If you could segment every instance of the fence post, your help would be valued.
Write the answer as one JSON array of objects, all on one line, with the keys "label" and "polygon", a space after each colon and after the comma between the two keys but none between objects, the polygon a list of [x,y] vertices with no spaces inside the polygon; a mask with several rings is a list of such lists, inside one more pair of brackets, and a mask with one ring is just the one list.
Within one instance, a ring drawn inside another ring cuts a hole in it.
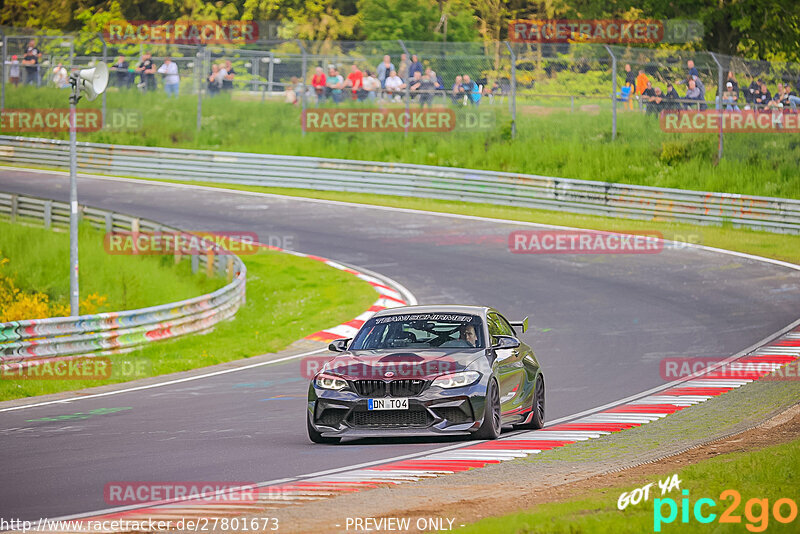
[{"label": "fence post", "polygon": [[107,234],[110,234],[113,230],[113,212],[106,212],[105,217],[105,230]]},{"label": "fence post", "polygon": [[[103,91],[102,96],[102,126],[105,127],[106,125],[107,101],[107,91]],[[98,36],[102,43],[102,61],[105,65],[107,62],[107,44],[101,32],[98,32]]]},{"label": "fence post", "polygon": [[302,56],[302,74],[301,78],[302,82],[302,98],[301,103],[302,107],[301,124],[302,136],[306,136],[306,121],[305,121],[307,106],[307,89],[306,85],[307,67],[307,53],[305,48],[301,41],[298,38],[297,42],[301,50]]},{"label": "fence post", "polygon": [[270,58],[268,70],[268,90],[271,94],[273,91],[273,86],[274,64],[274,52],[270,51],[269,59]]},{"label": "fence post", "polygon": [[[409,128],[410,118],[410,79],[405,80],[406,85],[406,89],[405,108],[406,118],[404,130],[404,136],[407,137]],[[411,56],[403,41],[401,39],[397,39],[404,52],[410,60]]]},{"label": "fence post", "polygon": [[0,76],[0,117],[4,113],[5,107],[5,98],[6,76],[6,69],[7,47],[8,42],[7,37],[4,32],[0,28],[0,35],[2,35],[2,76]]},{"label": "fence post", "polygon": [[46,200],[44,206],[44,228],[50,230],[52,223],[52,200]]},{"label": "fence post", "polygon": [[193,254],[189,257],[191,257],[191,269],[192,273],[197,273],[199,269],[199,257],[197,254]]},{"label": "fence post", "polygon": [[616,97],[617,89],[617,59],[610,47],[607,45],[603,45],[611,57],[612,59],[612,96],[611,94],[612,102],[612,140],[616,140],[617,128],[617,101]]},{"label": "fence post", "polygon": [[18,197],[15,193],[11,195],[10,218],[10,220],[13,224],[16,220],[18,209]]},{"label": "fence post", "polygon": [[510,77],[510,99],[509,103],[512,120],[511,125],[511,133],[512,139],[516,137],[516,56],[509,42],[505,41],[506,46],[509,51],[511,64]]},{"label": "fence post", "polygon": [[196,61],[198,76],[197,110],[196,123],[196,129],[198,132],[201,130],[202,108],[203,73],[205,72],[204,64],[205,54],[202,45],[198,45],[198,49],[196,55]]},{"label": "fence post", "polygon": [[718,83],[716,103],[716,108],[719,113],[718,151],[718,162],[720,162],[723,156],[724,135],[723,130],[723,109],[722,105],[723,83],[723,69],[721,64],[713,52],[709,52],[712,58],[717,65],[718,69]]}]

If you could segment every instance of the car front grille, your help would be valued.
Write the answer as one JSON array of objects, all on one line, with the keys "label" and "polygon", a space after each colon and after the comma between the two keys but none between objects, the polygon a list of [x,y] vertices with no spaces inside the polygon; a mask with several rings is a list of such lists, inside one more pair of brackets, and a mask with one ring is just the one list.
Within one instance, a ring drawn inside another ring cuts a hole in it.
[{"label": "car front grille", "polygon": [[394,397],[405,397],[416,396],[420,394],[424,388],[425,384],[425,380],[415,379],[402,379],[400,380],[387,381],[379,380],[359,380],[353,381],[354,388],[356,393],[361,396],[371,398],[387,396],[387,393]]},{"label": "car front grille", "polygon": [[431,420],[429,413],[423,408],[413,408],[406,410],[352,411],[349,417],[349,422],[355,427],[391,428],[406,427],[426,427],[430,424]]},{"label": "car front grille", "polygon": [[356,393],[363,397],[381,397],[386,396],[386,382],[379,380],[357,380],[353,382]]}]

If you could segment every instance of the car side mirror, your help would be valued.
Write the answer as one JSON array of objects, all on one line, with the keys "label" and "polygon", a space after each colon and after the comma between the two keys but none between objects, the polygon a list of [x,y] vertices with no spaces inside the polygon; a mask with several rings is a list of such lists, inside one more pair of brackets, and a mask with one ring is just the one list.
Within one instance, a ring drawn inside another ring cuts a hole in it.
[{"label": "car side mirror", "polygon": [[348,338],[344,339],[337,339],[331,342],[328,347],[329,351],[338,352],[343,352],[347,350],[347,346],[349,342],[350,342],[352,338]]},{"label": "car side mirror", "polygon": [[498,335],[493,337],[495,343],[491,348],[497,350],[500,349],[512,349],[520,347],[520,341],[516,337],[505,335]]}]

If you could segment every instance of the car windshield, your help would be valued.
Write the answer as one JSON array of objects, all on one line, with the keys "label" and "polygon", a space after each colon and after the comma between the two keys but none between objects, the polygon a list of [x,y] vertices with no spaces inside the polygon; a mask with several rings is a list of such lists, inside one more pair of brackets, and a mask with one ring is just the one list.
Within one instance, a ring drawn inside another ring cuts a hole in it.
[{"label": "car windshield", "polygon": [[370,350],[404,348],[424,349],[443,348],[484,348],[484,339],[481,320],[478,316],[463,314],[408,314],[373,317],[365,323],[351,344],[350,350]]}]

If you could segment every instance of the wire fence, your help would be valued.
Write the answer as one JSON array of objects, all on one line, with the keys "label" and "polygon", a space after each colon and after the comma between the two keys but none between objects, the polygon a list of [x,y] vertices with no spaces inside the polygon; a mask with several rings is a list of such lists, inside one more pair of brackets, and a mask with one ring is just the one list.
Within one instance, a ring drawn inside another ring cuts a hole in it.
[{"label": "wire fence", "polygon": [[[706,52],[652,48],[640,48],[581,43],[522,43],[500,42],[446,43],[406,41],[331,41],[267,40],[245,45],[119,44],[106,42],[100,34],[43,35],[7,28],[3,29],[1,109],[6,109],[6,84],[40,86],[59,84],[59,64],[69,71],[86,67],[97,61],[106,61],[111,69],[110,91],[164,91],[168,75],[157,72],[168,57],[178,66],[179,92],[198,95],[197,128],[201,128],[202,100],[228,90],[248,99],[285,101],[306,109],[324,104],[333,106],[349,100],[375,106],[396,102],[408,108],[416,103],[502,110],[510,116],[512,135],[516,134],[518,108],[559,109],[587,113],[610,112],[612,138],[617,137],[618,113],[688,109],[765,110],[777,92],[781,106],[795,109],[800,100],[800,64],[758,61]],[[20,65],[31,45],[41,53],[33,65]],[[147,70],[148,53],[154,69]]]}]

